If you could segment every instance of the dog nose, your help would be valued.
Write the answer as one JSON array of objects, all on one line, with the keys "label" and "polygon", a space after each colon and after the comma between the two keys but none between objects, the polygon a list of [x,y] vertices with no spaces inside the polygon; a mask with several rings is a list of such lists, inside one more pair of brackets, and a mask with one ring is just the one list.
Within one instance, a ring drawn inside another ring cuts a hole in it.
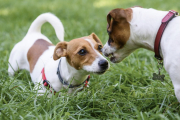
[{"label": "dog nose", "polygon": [[108,67],[108,61],[106,60],[100,60],[98,63],[99,66],[103,69],[107,69]]}]

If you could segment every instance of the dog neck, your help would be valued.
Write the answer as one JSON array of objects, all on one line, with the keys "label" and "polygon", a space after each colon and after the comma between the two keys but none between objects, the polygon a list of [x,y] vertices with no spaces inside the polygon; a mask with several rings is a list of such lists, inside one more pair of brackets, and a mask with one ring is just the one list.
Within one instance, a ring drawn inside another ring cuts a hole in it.
[{"label": "dog neck", "polygon": [[77,70],[73,67],[70,65],[69,64],[66,58],[64,57],[62,57],[61,60],[60,66],[59,66],[62,78],[70,84],[70,83],[74,85],[76,85],[80,84],[85,81],[85,80],[87,77],[88,73],[86,71],[82,70]]},{"label": "dog neck", "polygon": [[[63,57],[62,56],[61,61],[59,68],[61,73],[61,76],[65,82],[66,82],[73,85],[78,85],[83,83],[86,79],[88,75],[88,73],[86,71],[82,70],[77,70],[69,65],[69,64],[65,57]],[[57,68],[59,64],[59,60],[53,61],[55,60],[51,59],[50,62],[49,61],[45,67],[45,73],[47,77],[48,81],[50,81],[50,82],[52,86],[55,91],[59,91],[63,86],[58,77],[57,72]]]},{"label": "dog neck", "polygon": [[133,18],[131,22],[130,23],[130,27],[131,33],[130,40],[132,40],[134,44],[135,44],[137,48],[144,48],[149,50],[154,51],[154,44],[156,35],[161,24],[161,22],[163,18],[168,12],[163,11],[159,11],[152,9],[136,8],[132,8],[133,12]]}]

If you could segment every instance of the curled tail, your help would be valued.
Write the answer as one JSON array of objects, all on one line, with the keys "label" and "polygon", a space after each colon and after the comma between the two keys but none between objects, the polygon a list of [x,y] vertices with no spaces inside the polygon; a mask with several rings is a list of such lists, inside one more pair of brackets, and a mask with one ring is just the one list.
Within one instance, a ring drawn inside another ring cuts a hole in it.
[{"label": "curled tail", "polygon": [[40,15],[33,21],[33,22],[30,27],[28,31],[28,35],[30,33],[37,32],[41,33],[41,26],[46,22],[48,22],[54,27],[57,38],[61,41],[64,41],[64,28],[60,20],[54,15],[50,13],[44,13]]}]

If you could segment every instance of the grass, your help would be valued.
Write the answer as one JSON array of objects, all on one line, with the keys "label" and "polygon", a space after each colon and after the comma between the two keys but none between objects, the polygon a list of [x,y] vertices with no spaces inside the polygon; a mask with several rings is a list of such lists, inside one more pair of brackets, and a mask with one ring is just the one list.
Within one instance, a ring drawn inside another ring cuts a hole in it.
[{"label": "grass", "polygon": [[[60,18],[65,28],[65,40],[68,41],[72,39],[88,35],[95,31],[104,44],[107,40],[108,36],[106,32],[106,16],[109,11],[114,8],[126,8],[137,5],[147,8],[153,8],[161,10],[168,10],[173,9],[180,12],[180,5],[178,0],[155,0],[129,0],[123,1],[115,0],[111,1],[107,0],[53,0],[50,1],[46,0],[41,1],[33,0],[0,0],[0,82],[0,120],[6,120],[10,119],[15,120],[22,119],[20,120],[30,119],[47,120],[51,119],[55,120],[64,119],[140,119],[144,120],[151,119],[160,120],[169,119],[171,120],[180,119],[180,104],[178,103],[174,93],[173,86],[167,73],[163,68],[162,73],[166,75],[164,82],[151,80],[153,72],[157,72],[157,62],[154,58],[154,53],[143,49],[137,50],[119,64],[111,64],[111,68],[103,75],[99,76],[92,74],[90,87],[74,96],[67,96],[65,90],[60,98],[56,95],[47,99],[46,95],[38,97],[36,93],[32,90],[34,86],[27,71],[21,71],[13,77],[9,77],[7,72],[8,64],[8,59],[10,52],[14,45],[24,37],[32,21],[40,14],[46,12],[52,12]],[[44,24],[42,32],[55,44],[58,42],[54,30],[49,24]]]}]

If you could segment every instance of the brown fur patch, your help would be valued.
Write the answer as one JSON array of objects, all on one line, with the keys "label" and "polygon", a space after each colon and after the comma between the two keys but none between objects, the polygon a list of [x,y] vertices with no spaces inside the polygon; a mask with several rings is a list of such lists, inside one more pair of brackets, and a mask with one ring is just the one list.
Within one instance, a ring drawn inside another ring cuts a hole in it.
[{"label": "brown fur patch", "polygon": [[123,47],[126,43],[128,40],[130,36],[130,26],[129,22],[131,21],[132,17],[132,9],[128,8],[129,9],[122,9],[119,8],[111,10],[107,16],[108,25],[107,30],[109,34],[109,40],[108,42],[109,44],[117,49],[119,49]]},{"label": "brown fur patch", "polygon": [[29,63],[30,68],[30,72],[32,72],[37,61],[44,51],[48,49],[49,46],[52,46],[52,44],[42,39],[38,39],[31,47],[29,50],[27,54],[27,58]]},{"label": "brown fur patch", "polygon": [[102,45],[102,42],[101,41],[95,33],[92,33],[89,37],[93,38],[93,40],[94,40],[98,43]]},{"label": "brown fur patch", "polygon": [[[98,50],[98,45],[102,45],[102,43],[97,41],[101,41],[98,39],[99,40],[93,38],[90,34],[90,36],[74,39],[69,42],[68,43],[67,41],[65,46],[63,42],[58,43],[54,52],[55,55],[53,56],[58,56],[57,54],[57,49],[59,48],[64,51],[60,53],[62,54],[60,56],[59,54],[59,58],[63,56],[67,58],[68,63],[73,67],[78,70],[82,69],[83,66],[87,65],[91,65],[98,55],[97,54],[94,49]],[[83,49],[87,52],[85,55],[80,55],[78,52]],[[89,39],[92,43],[94,46],[94,48],[92,48],[91,44],[87,41],[84,39]],[[99,52],[101,53],[100,50]]]},{"label": "brown fur patch", "polygon": [[[77,69],[83,69],[81,68],[85,65],[91,65],[92,63],[95,59],[97,55],[93,49],[89,42],[83,39],[75,39],[71,41],[70,41],[68,46],[67,49],[67,59],[70,65]],[[82,49],[83,49],[87,51],[87,54],[83,56],[79,55],[78,52]]]}]

